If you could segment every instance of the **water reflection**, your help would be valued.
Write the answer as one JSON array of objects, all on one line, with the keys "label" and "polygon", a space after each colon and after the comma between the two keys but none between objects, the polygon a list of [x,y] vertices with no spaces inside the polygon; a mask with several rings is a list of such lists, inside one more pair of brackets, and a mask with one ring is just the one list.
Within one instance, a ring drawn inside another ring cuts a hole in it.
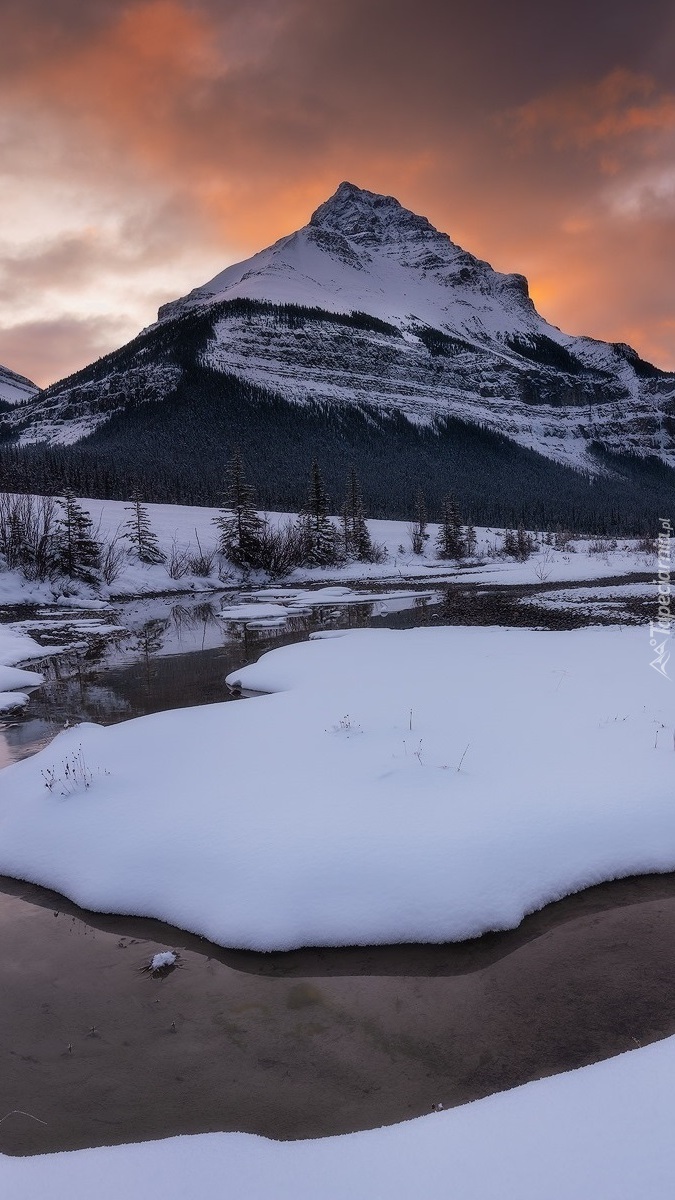
[{"label": "water reflection", "polygon": [[[0,1151],[16,1154],[38,1153],[222,1129],[245,1130],[277,1138],[317,1137],[396,1122],[430,1111],[433,1104],[455,1105],[555,1072],[580,1066],[673,1033],[675,883],[673,875],[610,883],[554,904],[526,919],[518,930],[454,946],[401,946],[263,954],[227,951],[155,921],[89,914],[52,893],[0,878],[0,960],[3,965],[0,1032],[0,1110],[20,1113],[0,1126]],[[180,967],[162,980],[143,971],[155,953],[177,952]]]},{"label": "water reflection", "polygon": [[[306,639],[312,633],[368,627],[410,628],[428,625],[484,625],[569,629],[592,623],[615,623],[617,612],[607,612],[597,583],[600,599],[588,604],[588,582],[575,584],[579,604],[555,608],[545,603],[545,594],[559,588],[556,584],[526,585],[508,588],[445,584],[428,591],[355,590],[343,588],[313,591],[283,588],[195,597],[138,599],[97,614],[41,610],[24,611],[25,629],[47,645],[76,641],[78,647],[40,665],[47,682],[33,693],[25,713],[0,720],[0,767],[42,749],[65,724],[86,721],[108,724],[158,711],[232,699],[224,678],[270,649]],[[647,616],[643,600],[627,600],[619,618],[624,622],[643,623]],[[255,604],[277,606],[282,616],[270,621],[255,619]],[[603,580],[608,594],[620,580]],[[242,607],[241,620],[231,615],[236,604]],[[99,633],[93,616],[100,620]]]},{"label": "water reflection", "polygon": [[[380,623],[397,623],[404,611],[411,613],[411,624],[420,624],[429,605],[429,595],[378,599],[370,591],[368,602],[322,603],[288,615],[281,627],[268,628],[254,620],[226,621],[220,617],[224,597],[168,599],[154,598],[121,604],[101,618],[107,632],[99,636],[88,614],[67,618],[57,610],[51,616],[43,610],[25,623],[32,636],[50,645],[65,638],[66,619],[71,621],[71,642],[79,639],[77,648],[49,658],[38,665],[45,677],[44,685],[33,691],[25,713],[0,722],[0,767],[21,760],[45,746],[65,725],[89,721],[108,724],[159,711],[233,699],[224,681],[229,673],[256,659],[268,649],[306,639],[312,632],[358,628]],[[119,632],[109,631],[113,618]]]}]

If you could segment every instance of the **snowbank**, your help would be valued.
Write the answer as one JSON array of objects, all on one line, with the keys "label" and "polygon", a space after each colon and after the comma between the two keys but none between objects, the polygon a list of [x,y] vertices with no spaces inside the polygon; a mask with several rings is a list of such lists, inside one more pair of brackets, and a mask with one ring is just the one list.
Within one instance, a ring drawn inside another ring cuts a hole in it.
[{"label": "snowbank", "polygon": [[[271,950],[301,946],[455,940],[518,924],[524,914],[568,893],[616,876],[675,869],[671,683],[649,668],[651,653],[646,629],[594,628],[562,633],[498,629],[422,628],[404,631],[362,630],[276,649],[231,678],[246,689],[279,691],[249,700],[157,714],[105,729],[87,724],[61,734],[40,754],[3,771],[0,804],[0,871],[54,888],[88,908],[155,916],[229,946]],[[75,787],[65,768],[81,746],[88,782]],[[43,786],[45,770],[58,781],[50,792]]]},{"label": "snowbank", "polygon": [[56,648],[41,646],[31,638],[22,632],[7,626],[0,625],[0,712],[5,712],[22,707],[28,702],[28,697],[25,693],[15,690],[39,685],[43,680],[43,676],[36,672],[16,668],[11,664],[36,658],[45,658]]},{"label": "snowbank", "polygon": [[245,1134],[212,1134],[131,1145],[17,1159],[0,1156],[0,1189],[10,1200],[32,1200],[41,1195],[53,1200],[144,1200],[155,1193],[166,1200],[211,1196],[231,1200],[407,1200],[420,1196],[468,1200],[672,1200],[675,1171],[675,1038],[579,1070],[531,1084],[452,1110],[383,1129],[311,1141],[277,1142]]}]

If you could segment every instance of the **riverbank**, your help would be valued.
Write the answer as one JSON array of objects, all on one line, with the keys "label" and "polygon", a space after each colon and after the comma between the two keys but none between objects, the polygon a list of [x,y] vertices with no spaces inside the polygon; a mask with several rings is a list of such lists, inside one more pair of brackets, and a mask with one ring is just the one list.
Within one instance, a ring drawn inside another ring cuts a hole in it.
[{"label": "riverbank", "polygon": [[[86,913],[56,895],[6,879],[0,881],[0,960],[3,964],[3,1021],[0,1030],[0,1112],[17,1111],[0,1125],[0,1151],[21,1156],[219,1130],[255,1133],[276,1139],[322,1138],[395,1123],[430,1112],[433,1104],[451,1107],[604,1058],[675,1033],[671,997],[675,981],[675,875],[610,882],[558,902],[525,919],[517,930],[449,946],[395,946],[261,955],[227,951],[158,922]],[[152,976],[145,969],[155,953],[175,952],[177,968]]]}]

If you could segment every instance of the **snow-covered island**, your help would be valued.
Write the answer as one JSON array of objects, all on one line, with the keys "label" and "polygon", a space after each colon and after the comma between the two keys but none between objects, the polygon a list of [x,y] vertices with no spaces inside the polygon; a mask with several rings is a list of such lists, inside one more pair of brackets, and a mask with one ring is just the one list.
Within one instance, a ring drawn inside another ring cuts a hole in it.
[{"label": "snow-covered island", "polygon": [[63,732],[44,751],[2,773],[0,872],[55,888],[86,908],[158,917],[224,945],[265,951],[301,946],[456,940],[516,925],[524,914],[572,891],[622,875],[675,869],[675,810],[672,799],[673,735],[668,680],[649,668],[650,645],[643,629],[592,628],[560,633],[514,629],[445,627],[404,630],[363,630],[275,649],[228,681],[248,691],[275,693],[240,702],[162,713],[110,727],[83,726]]}]

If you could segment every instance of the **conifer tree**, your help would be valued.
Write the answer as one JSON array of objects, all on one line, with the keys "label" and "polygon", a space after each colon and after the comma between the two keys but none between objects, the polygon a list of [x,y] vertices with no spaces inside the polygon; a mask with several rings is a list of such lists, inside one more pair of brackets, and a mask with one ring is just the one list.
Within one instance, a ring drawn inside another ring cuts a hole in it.
[{"label": "conifer tree", "polygon": [[156,535],[152,530],[147,509],[144,505],[139,491],[135,490],[126,509],[131,514],[129,519],[123,524],[124,536],[129,542],[136,556],[143,563],[152,565],[164,563],[166,557],[161,549]]},{"label": "conifer tree", "polygon": [[309,488],[306,503],[297,521],[304,541],[306,561],[309,565],[323,566],[335,563],[337,556],[336,530],[329,516],[329,501],[317,462],[315,458],[311,464]]},{"label": "conifer tree", "polygon": [[414,510],[414,521],[410,530],[411,546],[414,553],[420,555],[424,554],[424,546],[429,536],[427,532],[427,516],[425,498],[421,488],[416,491]]},{"label": "conifer tree", "polygon": [[454,497],[448,496],[443,503],[441,518],[436,544],[437,556],[443,559],[457,559],[463,557],[466,552],[466,544],[462,528],[461,519],[457,505]]},{"label": "conifer tree", "polygon": [[343,536],[346,556],[362,561],[374,561],[375,551],[366,522],[360,486],[356,472],[353,468],[348,476],[346,497],[342,512]]},{"label": "conifer tree", "polygon": [[468,556],[472,556],[475,554],[477,543],[477,538],[476,529],[470,517],[463,533],[464,534],[465,552]]},{"label": "conifer tree", "polygon": [[219,532],[219,552],[235,565],[247,569],[255,568],[261,565],[261,543],[265,527],[255,508],[255,493],[253,487],[246,482],[240,452],[236,450],[228,466],[227,484],[220,513],[213,521]]},{"label": "conifer tree", "polygon": [[90,517],[78,502],[72,491],[66,491],[63,499],[58,502],[62,511],[56,527],[56,564],[63,574],[79,579],[87,583],[97,583],[100,565],[101,547],[94,537],[93,525]]},{"label": "conifer tree", "polygon": [[530,556],[534,549],[534,542],[532,537],[525,529],[521,521],[516,530],[507,529],[504,535],[503,548],[503,552],[507,555],[519,561],[526,561]]},{"label": "conifer tree", "polygon": [[516,552],[515,557],[520,561],[526,561],[530,556],[534,549],[534,544],[532,536],[525,530],[522,522],[520,522],[516,531],[515,539],[515,548]]}]

